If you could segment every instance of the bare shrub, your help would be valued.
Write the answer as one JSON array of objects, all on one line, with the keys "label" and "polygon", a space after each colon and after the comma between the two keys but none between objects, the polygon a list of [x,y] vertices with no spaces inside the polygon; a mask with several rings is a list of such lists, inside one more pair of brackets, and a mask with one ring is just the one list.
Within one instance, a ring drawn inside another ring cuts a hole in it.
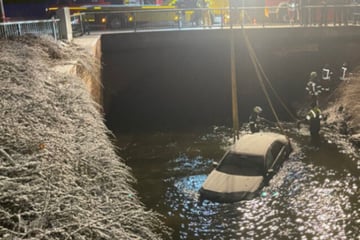
[{"label": "bare shrub", "polygon": [[169,234],[169,230],[163,226],[160,215],[145,208],[139,200],[137,194],[131,186],[135,181],[129,169],[115,152],[112,144],[108,137],[110,133],[104,124],[102,118],[84,85],[79,79],[67,74],[62,74],[52,71],[51,67],[64,61],[75,58],[83,53],[74,52],[70,46],[53,42],[47,39],[28,36],[23,38],[0,42],[0,120],[0,239],[7,239],[140,239],[159,239]]}]

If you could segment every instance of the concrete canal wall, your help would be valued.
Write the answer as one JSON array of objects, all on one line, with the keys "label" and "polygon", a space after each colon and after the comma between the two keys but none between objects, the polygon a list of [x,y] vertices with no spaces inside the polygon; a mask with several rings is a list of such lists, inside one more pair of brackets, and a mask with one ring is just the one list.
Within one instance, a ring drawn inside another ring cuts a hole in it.
[{"label": "concrete canal wall", "polygon": [[[152,127],[161,128],[202,124],[227,124],[231,122],[230,45],[230,30],[193,30],[188,31],[145,32],[112,34],[102,34],[101,39],[103,68],[102,72],[104,107],[108,124],[126,129],[136,128],[138,129]],[[264,71],[278,93],[291,108],[296,108],[296,103],[302,100],[305,94],[305,84],[311,71],[319,71],[324,64],[331,64],[335,79],[343,62],[348,62],[352,66],[360,64],[360,27],[270,28],[247,29],[245,33],[255,51]],[[255,105],[262,105],[265,109],[265,115],[270,115],[267,105],[254,69],[249,57],[247,45],[244,40],[244,32],[240,29],[234,29],[234,35],[238,86],[240,121],[246,121],[251,108]],[[283,109],[279,108],[280,115]]]}]

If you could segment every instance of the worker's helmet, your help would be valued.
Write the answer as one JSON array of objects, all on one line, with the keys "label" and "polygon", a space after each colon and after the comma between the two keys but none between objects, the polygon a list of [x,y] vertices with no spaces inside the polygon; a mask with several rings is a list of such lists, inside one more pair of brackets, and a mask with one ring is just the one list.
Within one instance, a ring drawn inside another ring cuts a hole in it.
[{"label": "worker's helmet", "polygon": [[260,114],[262,112],[262,108],[258,106],[255,106],[253,110],[254,112]]},{"label": "worker's helmet", "polygon": [[317,73],[313,71],[313,72],[310,73],[310,77],[312,78],[316,78],[317,77]]}]

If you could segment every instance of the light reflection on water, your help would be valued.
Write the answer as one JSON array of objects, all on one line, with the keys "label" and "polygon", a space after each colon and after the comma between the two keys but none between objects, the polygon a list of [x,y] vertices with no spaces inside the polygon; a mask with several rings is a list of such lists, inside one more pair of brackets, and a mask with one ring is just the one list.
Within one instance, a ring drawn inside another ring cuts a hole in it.
[{"label": "light reflection on water", "polygon": [[[137,188],[139,194],[146,206],[164,215],[166,224],[174,229],[173,239],[360,239],[358,234],[360,230],[359,197],[359,171],[355,155],[350,156],[339,152],[350,152],[349,148],[338,149],[334,144],[322,143],[320,147],[307,146],[307,138],[299,134],[294,130],[289,132],[295,143],[295,152],[284,164],[278,173],[264,189],[262,195],[252,200],[229,204],[222,204],[205,201],[200,205],[198,201],[198,191],[212,168],[212,162],[221,158],[226,148],[231,142],[229,129],[215,127],[204,132],[178,133],[161,133],[140,135],[119,138],[120,153],[132,169],[138,181]],[[327,134],[327,138],[335,142],[335,138]]]}]

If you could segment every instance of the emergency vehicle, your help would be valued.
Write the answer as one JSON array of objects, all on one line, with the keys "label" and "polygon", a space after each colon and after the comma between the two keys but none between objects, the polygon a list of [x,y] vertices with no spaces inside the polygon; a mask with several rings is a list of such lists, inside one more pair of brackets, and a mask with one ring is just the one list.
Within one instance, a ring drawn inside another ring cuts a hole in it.
[{"label": "emergency vehicle", "polygon": [[83,0],[80,1],[54,4],[47,9],[50,16],[55,15],[57,10],[62,7],[68,7],[71,13],[71,14],[84,13],[84,19],[89,26],[105,29],[120,29],[132,27],[136,24],[163,24],[168,26],[170,24],[176,25],[181,20],[183,13],[181,13],[176,5],[170,4],[161,5],[161,0],[157,0],[156,4],[144,4],[138,1],[116,1],[116,2],[109,0]]}]

